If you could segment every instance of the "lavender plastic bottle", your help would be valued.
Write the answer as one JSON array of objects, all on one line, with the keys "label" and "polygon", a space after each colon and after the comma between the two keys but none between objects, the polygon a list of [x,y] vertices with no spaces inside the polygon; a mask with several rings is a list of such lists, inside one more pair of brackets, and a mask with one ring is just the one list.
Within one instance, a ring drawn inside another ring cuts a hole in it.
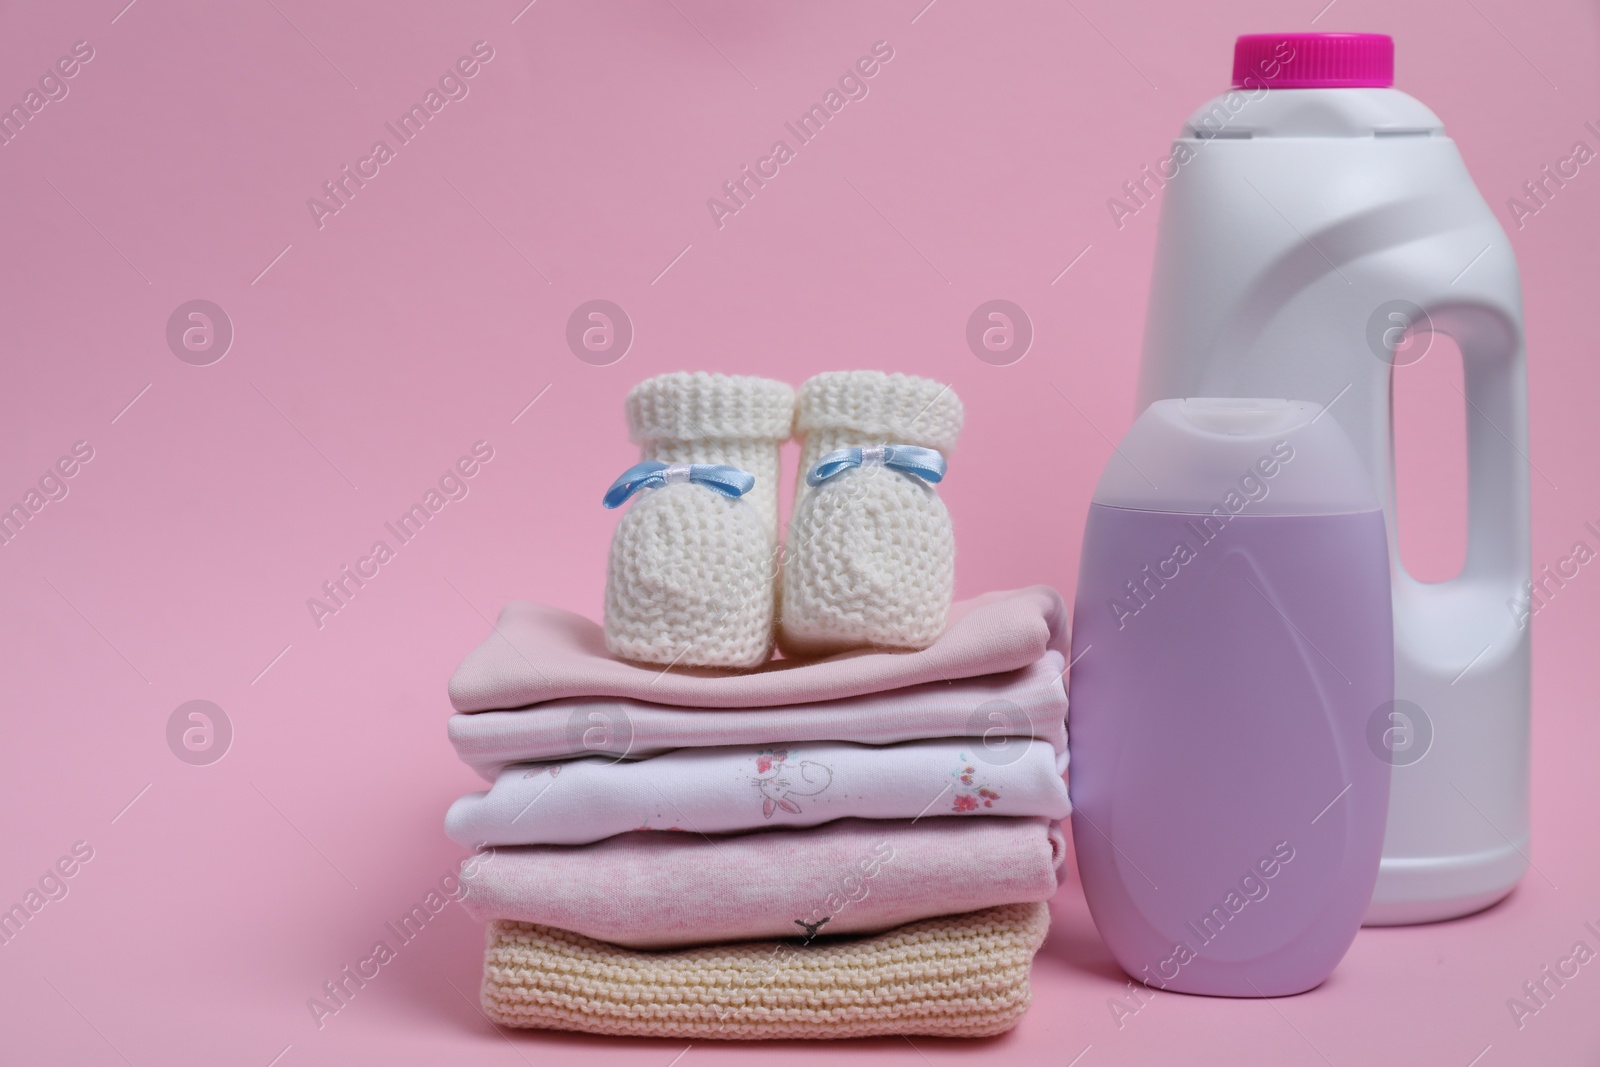
[{"label": "lavender plastic bottle", "polygon": [[1383,845],[1391,765],[1380,736],[1394,699],[1394,659],[1387,541],[1381,508],[1360,457],[1334,421],[1315,403],[1282,400],[1176,399],[1157,401],[1138,419],[1114,454],[1093,496],[1084,542],[1074,616],[1071,679],[1073,833],[1080,875],[1094,921],[1118,963],[1130,976],[1155,988],[1212,995],[1273,996],[1301,993],[1325,981],[1352,942],[1371,898]]}]

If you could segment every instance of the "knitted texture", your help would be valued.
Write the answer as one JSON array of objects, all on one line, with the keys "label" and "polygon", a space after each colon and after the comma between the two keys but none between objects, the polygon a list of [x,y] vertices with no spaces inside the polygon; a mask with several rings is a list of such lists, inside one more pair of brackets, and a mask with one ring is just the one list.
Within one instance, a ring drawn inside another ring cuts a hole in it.
[{"label": "knitted texture", "polygon": [[786,384],[761,378],[675,372],[645,380],[629,392],[625,405],[631,439],[642,446],[642,459],[673,463],[713,463],[737,466],[755,476],[755,486],[739,500],[728,499],[701,485],[682,484],[649,490],[636,497],[614,532],[610,553],[604,623],[607,649],[616,656],[637,661],[687,666],[745,668],[761,664],[771,652],[775,611],[778,451],[792,423],[793,390]]},{"label": "knitted texture", "polygon": [[684,1040],[834,1038],[898,1035],[988,1037],[1011,1029],[1030,1004],[1030,963],[1048,933],[1048,905],[1036,903],[1000,906],[981,911],[920,921],[866,938],[750,942],[663,952],[629,950],[550,927],[506,921],[490,923],[481,998],[487,1016],[502,1025]]},{"label": "knitted texture", "polygon": [[824,372],[803,384],[798,396],[796,427],[802,438],[801,470],[784,563],[779,643],[790,656],[817,656],[864,646],[923,649],[932,643],[945,629],[954,586],[954,536],[948,511],[933,486],[881,466],[850,469],[811,489],[803,477],[825,453],[844,447],[909,444],[937,449],[949,457],[964,420],[961,403],[949,386],[924,378],[870,371]]},{"label": "knitted texture", "polygon": [[841,447],[901,443],[937,449],[947,455],[955,448],[964,421],[963,406],[952,389],[947,385],[921,377],[864,370],[824,372],[806,381],[798,392],[794,432],[803,442],[800,471],[803,475],[796,494],[804,492],[803,474],[811,469],[822,455]]},{"label": "knitted texture", "polygon": [[745,496],[776,537],[779,446],[791,436],[794,413],[794,390],[787,383],[750,376],[731,376],[701,372],[674,372],[646,379],[629,391],[625,405],[631,440],[642,447],[642,459],[673,463],[717,463],[740,467],[756,477],[755,487]]},{"label": "knitted texture", "polygon": [[775,609],[773,558],[763,522],[749,503],[724,497],[701,484],[677,484],[640,493],[616,527],[612,540],[607,581],[604,626],[607,649],[616,656],[641,662],[713,667],[751,667],[764,662],[771,650]]}]

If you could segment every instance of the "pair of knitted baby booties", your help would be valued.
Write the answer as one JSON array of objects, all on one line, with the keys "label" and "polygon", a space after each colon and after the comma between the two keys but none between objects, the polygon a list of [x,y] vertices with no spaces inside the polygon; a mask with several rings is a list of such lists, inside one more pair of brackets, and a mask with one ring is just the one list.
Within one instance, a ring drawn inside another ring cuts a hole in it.
[{"label": "pair of knitted baby booties", "polygon": [[[697,667],[750,668],[765,662],[776,642],[789,657],[811,657],[862,647],[921,649],[932,643],[945,628],[954,584],[954,539],[948,511],[934,488],[963,423],[963,406],[948,386],[918,377],[867,370],[820,373],[795,390],[785,383],[757,377],[678,372],[647,379],[630,391],[625,404],[631,440],[641,446],[643,462],[620,477],[605,499],[608,507],[632,500],[612,539],[605,606],[605,640],[611,654],[634,661]],[[803,444],[787,543],[779,545],[777,489],[780,445],[794,436]]]}]

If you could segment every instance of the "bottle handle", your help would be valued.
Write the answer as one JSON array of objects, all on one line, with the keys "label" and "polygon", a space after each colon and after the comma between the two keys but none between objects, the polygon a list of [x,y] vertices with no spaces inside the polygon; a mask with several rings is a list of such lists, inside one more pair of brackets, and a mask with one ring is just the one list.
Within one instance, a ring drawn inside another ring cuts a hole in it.
[{"label": "bottle handle", "polygon": [[1433,585],[1454,590],[1470,586],[1493,592],[1495,609],[1503,612],[1506,599],[1521,595],[1531,551],[1529,504],[1531,462],[1528,458],[1527,402],[1523,335],[1519,319],[1501,305],[1469,300],[1442,301],[1423,308],[1433,331],[1452,337],[1460,351],[1463,368],[1468,487],[1467,542],[1464,566],[1454,579]]}]

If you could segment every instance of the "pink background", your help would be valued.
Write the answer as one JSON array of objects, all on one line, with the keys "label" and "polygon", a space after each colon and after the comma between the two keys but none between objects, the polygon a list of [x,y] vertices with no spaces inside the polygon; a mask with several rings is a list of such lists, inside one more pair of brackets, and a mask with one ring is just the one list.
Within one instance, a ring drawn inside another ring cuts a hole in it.
[{"label": "pink background", "polygon": [[[612,516],[597,505],[605,484],[635,458],[622,430],[621,397],[641,377],[678,368],[760,372],[797,382],[819,370],[871,366],[951,381],[968,406],[968,428],[945,490],[961,539],[960,594],[1041,581],[1071,592],[1088,491],[1131,411],[1156,210],[1114,225],[1105,201],[1162,154],[1183,116],[1225,86],[1237,32],[1366,29],[1396,36],[1400,85],[1440,112],[1495,209],[1600,122],[1596,11],[1576,0],[1306,3],[808,3],[518,1],[440,5],[100,1],[9,9],[0,20],[0,102],[18,101],[55,60],[86,39],[95,56],[0,154],[6,388],[0,394],[0,503],[10,505],[80,439],[95,456],[0,554],[0,672],[7,726],[0,755],[0,903],[10,905],[80,839],[95,856],[0,954],[0,1060],[76,1064],[560,1063],[588,1057],[664,1067],[684,1044],[494,1031],[474,1009],[482,931],[452,906],[319,1032],[305,1003],[459,861],[440,824],[448,801],[478,784],[445,742],[445,678],[506,599],[530,596],[596,614]],[[1012,1035],[978,1045],[933,1040],[694,1047],[677,1063],[816,1062],[1242,1063],[1578,1064],[1600,1055],[1600,962],[1590,965],[1519,1031],[1505,1003],[1600,921],[1593,676],[1600,575],[1584,572],[1540,613],[1535,655],[1534,870],[1503,906],[1453,925],[1365,932],[1325,987],[1283,1002],[1229,1002],[1161,994],[1118,1027],[1108,1000],[1127,991],[1089,919],[1070,866],[1034,976],[1035,1007]],[[1533,428],[1534,566],[1557,561],[1600,515],[1593,338],[1600,172],[1589,166],[1513,238],[1525,273]],[[1401,382],[1407,553],[1435,578],[1460,557],[1460,408],[1445,358],[1425,360]],[[720,230],[704,204],[879,39],[895,50],[870,87]],[[348,606],[317,628],[305,604],[479,439],[495,458]],[[469,88],[319,230],[305,204],[480,39],[495,51]],[[595,297],[621,304],[638,334],[624,359],[602,368],[578,360],[563,341],[571,311]],[[991,367],[966,348],[966,317],[993,297],[1021,304],[1038,334],[1020,363]],[[196,297],[222,306],[237,336],[219,363],[189,366],[167,348],[167,317]],[[236,732],[224,760],[191,767],[167,748],[167,718],[192,698],[217,702]]]}]

